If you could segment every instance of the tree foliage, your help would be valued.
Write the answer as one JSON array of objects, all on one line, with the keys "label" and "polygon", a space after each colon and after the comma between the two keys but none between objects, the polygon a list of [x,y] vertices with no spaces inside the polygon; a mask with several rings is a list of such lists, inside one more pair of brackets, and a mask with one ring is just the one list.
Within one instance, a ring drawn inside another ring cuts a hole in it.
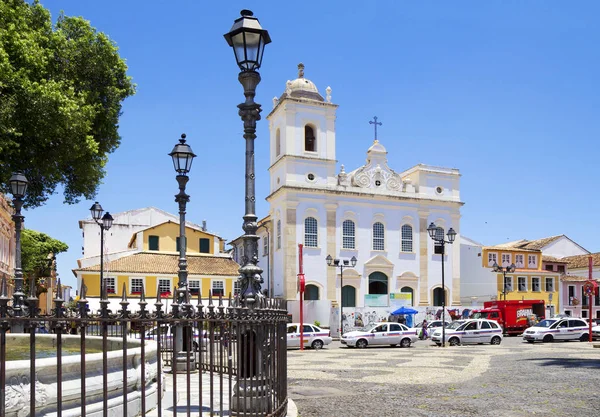
[{"label": "tree foliage", "polygon": [[12,172],[23,171],[30,182],[25,203],[27,207],[42,205],[59,185],[63,185],[65,202],[71,204],[77,202],[80,197],[93,198],[105,173],[104,168],[110,154],[120,145],[118,125],[122,101],[135,93],[135,88],[126,72],[128,67],[119,55],[117,45],[103,33],[97,31],[84,18],[60,16],[53,27],[50,12],[36,1],[32,5],[23,0],[1,0],[0,5],[0,185],[5,191]]},{"label": "tree foliage", "polygon": [[21,256],[24,281],[25,294],[28,294],[29,285],[31,278],[34,278],[37,286],[37,295],[45,291],[45,288],[40,281],[43,278],[47,278],[51,276],[52,269],[56,267],[54,265],[56,254],[68,251],[68,245],[43,233],[29,229],[24,229],[21,233]]}]

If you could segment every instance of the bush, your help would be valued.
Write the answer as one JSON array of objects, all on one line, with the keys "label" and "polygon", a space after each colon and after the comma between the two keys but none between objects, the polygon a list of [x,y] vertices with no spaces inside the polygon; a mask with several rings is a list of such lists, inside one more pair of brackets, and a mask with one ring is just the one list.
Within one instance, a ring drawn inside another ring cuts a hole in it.
[{"label": "bush", "polygon": [[315,326],[319,327],[321,326],[320,321],[316,320],[315,319],[314,324]]}]

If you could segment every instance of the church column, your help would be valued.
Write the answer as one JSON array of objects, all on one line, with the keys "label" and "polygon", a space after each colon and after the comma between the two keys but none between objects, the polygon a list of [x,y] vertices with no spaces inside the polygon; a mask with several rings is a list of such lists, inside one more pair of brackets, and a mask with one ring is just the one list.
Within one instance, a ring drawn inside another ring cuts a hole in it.
[{"label": "church column", "polygon": [[298,274],[297,253],[298,250],[296,232],[297,228],[297,220],[296,209],[299,202],[287,201],[285,211],[285,224],[283,227],[283,246],[284,254],[283,265],[285,288],[285,298],[289,300],[295,300],[297,296],[297,272]]},{"label": "church column", "polygon": [[451,220],[452,222],[451,227],[453,227],[457,234],[456,239],[452,247],[452,293],[451,306],[461,305],[460,294],[460,224],[460,213],[453,213],[451,216]]},{"label": "church column", "polygon": [[428,263],[430,257],[428,253],[429,235],[427,230],[428,224],[429,210],[418,210],[419,218],[419,260],[420,264],[419,291],[419,306],[427,306],[431,303],[429,301],[428,268]]},{"label": "church column", "polygon": [[[333,258],[337,258],[338,254],[336,246],[336,213],[338,205],[335,203],[325,203],[326,213],[327,244],[326,253],[331,255]],[[337,299],[336,283],[337,279],[337,268],[326,268],[327,274],[327,287],[326,292],[328,300],[336,301]],[[325,258],[323,258],[323,265],[325,265]]]}]

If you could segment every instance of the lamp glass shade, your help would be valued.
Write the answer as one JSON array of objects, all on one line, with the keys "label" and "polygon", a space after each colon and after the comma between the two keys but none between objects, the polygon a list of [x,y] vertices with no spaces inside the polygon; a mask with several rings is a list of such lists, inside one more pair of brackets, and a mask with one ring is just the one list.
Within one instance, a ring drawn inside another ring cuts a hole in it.
[{"label": "lamp glass shade", "polygon": [[516,266],[513,262],[508,268],[508,271],[512,273],[513,272],[516,270]]},{"label": "lamp glass shade", "polygon": [[355,267],[357,263],[357,259],[354,255],[351,259],[351,263],[352,267]]},{"label": "lamp glass shade", "polygon": [[492,269],[494,272],[498,272],[499,271],[499,267],[497,263],[495,261],[492,267]]},{"label": "lamp glass shade", "polygon": [[186,142],[184,133],[181,138],[179,143],[175,146],[170,154],[169,154],[172,158],[175,170],[178,174],[182,175],[186,175],[191,169],[192,164],[194,157],[196,157],[191,148]]},{"label": "lamp glass shade", "polygon": [[333,257],[332,259],[331,255],[328,255],[326,258],[327,265],[330,266],[332,265]]},{"label": "lamp glass shade", "polygon": [[432,222],[429,226],[427,230],[429,234],[430,238],[434,239],[436,234],[437,229],[436,225]]},{"label": "lamp glass shade", "polygon": [[90,212],[94,220],[98,221],[102,218],[103,210],[102,206],[97,202],[95,202],[90,209]]},{"label": "lamp glass shade", "polygon": [[260,26],[258,19],[254,17],[252,12],[248,10],[242,10],[240,18],[236,19],[229,33],[225,34],[224,36],[229,45],[233,48],[237,64],[242,71],[255,71],[260,68],[262,61],[265,45],[271,42],[268,32]]},{"label": "lamp glass shade", "polygon": [[24,197],[27,189],[28,184],[28,180],[22,173],[18,172],[13,174],[9,180],[9,183],[12,195],[16,198],[19,199]]},{"label": "lamp glass shade", "polygon": [[450,243],[452,243],[455,241],[456,235],[457,234],[454,230],[453,228],[450,228],[447,233],[447,236]]},{"label": "lamp glass shade", "polygon": [[105,230],[106,230],[110,229],[113,223],[113,218],[110,214],[109,212],[106,212],[102,218],[102,224]]}]

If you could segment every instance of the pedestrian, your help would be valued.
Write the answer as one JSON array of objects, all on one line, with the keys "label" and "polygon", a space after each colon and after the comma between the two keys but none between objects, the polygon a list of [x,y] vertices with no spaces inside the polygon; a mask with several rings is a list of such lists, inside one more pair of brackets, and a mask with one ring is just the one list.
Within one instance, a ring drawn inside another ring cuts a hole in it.
[{"label": "pedestrian", "polygon": [[422,323],[421,330],[419,337],[420,340],[423,340],[428,338],[427,329],[427,321],[425,318]]}]

